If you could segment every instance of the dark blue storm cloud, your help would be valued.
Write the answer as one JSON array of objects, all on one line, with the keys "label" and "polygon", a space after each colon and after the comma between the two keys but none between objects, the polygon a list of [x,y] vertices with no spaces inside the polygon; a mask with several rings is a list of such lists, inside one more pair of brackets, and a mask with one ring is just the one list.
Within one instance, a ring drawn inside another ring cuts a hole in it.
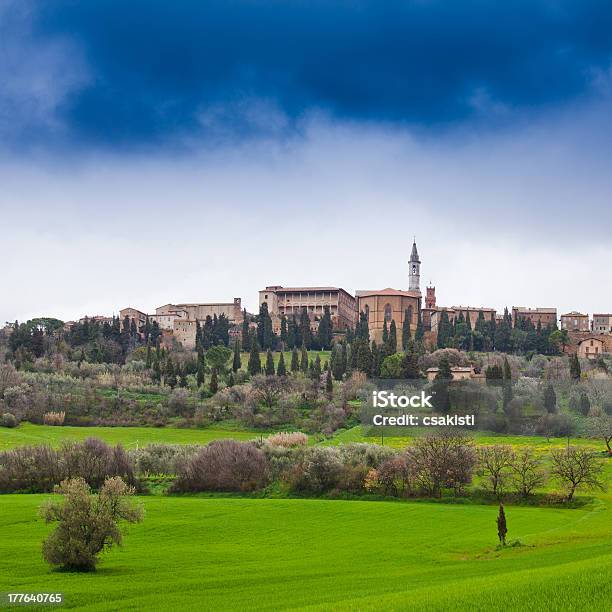
[{"label": "dark blue storm cloud", "polygon": [[[70,52],[78,56],[88,75],[74,81],[54,107],[55,119],[64,126],[60,137],[70,141],[115,146],[150,144],[186,137],[206,137],[208,131],[221,129],[239,135],[253,130],[292,129],[298,119],[313,110],[341,120],[399,122],[426,129],[466,121],[482,110],[482,103],[517,111],[555,107],[591,94],[594,75],[608,72],[612,55],[612,4],[605,0],[521,0],[502,2],[479,0],[446,1],[322,0],[147,0],[78,2],[74,0],[35,3],[31,26],[32,50],[53,40],[70,41]],[[248,111],[253,104],[260,109],[255,118]],[[19,124],[27,128],[29,119],[23,116]],[[12,134],[23,139],[24,130]]]}]

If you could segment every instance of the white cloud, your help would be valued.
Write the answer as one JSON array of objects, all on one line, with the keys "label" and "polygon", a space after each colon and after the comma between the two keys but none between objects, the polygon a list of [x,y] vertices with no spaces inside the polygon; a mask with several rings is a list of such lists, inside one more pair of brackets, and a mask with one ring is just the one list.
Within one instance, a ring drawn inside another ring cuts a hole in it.
[{"label": "white cloud", "polygon": [[251,310],[256,308],[258,290],[268,284],[340,285],[348,289],[407,286],[407,262],[414,233],[423,259],[422,281],[436,284],[440,304],[556,306],[561,310],[608,311],[612,308],[612,288],[604,273],[612,264],[612,246],[610,242],[612,181],[606,171],[610,129],[598,105],[491,132],[475,128],[426,137],[388,126],[339,124],[318,116],[305,119],[300,137],[205,149],[181,158],[94,155],[76,160],[0,160],[0,211],[5,229],[0,246],[0,259],[3,263],[0,321],[46,314],[68,319],[88,314],[109,314],[128,304],[148,310],[170,301],[216,301],[241,296]]}]

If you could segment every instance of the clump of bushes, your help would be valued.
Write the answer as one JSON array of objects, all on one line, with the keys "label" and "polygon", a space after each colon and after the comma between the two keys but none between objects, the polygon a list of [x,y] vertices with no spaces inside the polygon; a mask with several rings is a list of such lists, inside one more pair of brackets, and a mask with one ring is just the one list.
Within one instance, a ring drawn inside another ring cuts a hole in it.
[{"label": "clump of bushes", "polygon": [[308,437],[305,433],[299,432],[279,432],[268,437],[266,441],[269,445],[276,446],[290,447],[299,446],[306,446],[308,443]]},{"label": "clump of bushes", "polygon": [[185,464],[181,469],[172,490],[179,492],[214,491],[253,491],[264,487],[268,482],[268,462],[263,451],[250,442],[242,442],[228,439],[214,441],[202,448],[192,457]]},{"label": "clump of bushes", "polygon": [[3,413],[0,418],[0,426],[8,428],[13,428],[17,427],[18,423],[17,418],[11,413]]},{"label": "clump of bushes", "polygon": [[45,425],[58,426],[63,426],[65,419],[65,415],[66,417],[64,410],[59,412],[48,412],[43,415],[43,422]]},{"label": "clump of bushes", "polygon": [[91,486],[98,489],[108,477],[119,476],[132,487],[138,484],[133,463],[121,445],[112,447],[98,439],[90,438],[80,443],[67,443],[57,450],[47,446],[32,446],[20,447],[0,453],[0,492],[26,491],[31,492],[50,492],[57,485],[67,478],[82,478]]}]

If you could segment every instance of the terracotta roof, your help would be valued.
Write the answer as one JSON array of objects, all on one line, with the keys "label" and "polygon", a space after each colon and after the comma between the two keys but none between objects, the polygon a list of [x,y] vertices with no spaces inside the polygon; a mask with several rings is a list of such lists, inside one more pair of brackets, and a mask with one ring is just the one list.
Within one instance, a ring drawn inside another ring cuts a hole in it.
[{"label": "terracotta roof", "polygon": [[588,317],[588,315],[575,311],[571,311],[573,312],[566,313],[561,315],[561,317]]},{"label": "terracotta roof", "polygon": [[413,291],[406,291],[398,290],[390,288],[386,288],[381,290],[374,290],[360,291],[356,292],[358,297],[383,296],[390,296],[413,297],[417,298],[421,297],[421,293]]}]

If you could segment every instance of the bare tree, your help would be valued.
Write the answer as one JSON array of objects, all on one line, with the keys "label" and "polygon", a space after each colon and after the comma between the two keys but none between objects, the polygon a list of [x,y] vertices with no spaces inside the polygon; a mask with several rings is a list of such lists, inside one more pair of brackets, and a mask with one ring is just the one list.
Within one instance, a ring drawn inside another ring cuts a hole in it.
[{"label": "bare tree", "polygon": [[534,449],[530,447],[524,447],[513,454],[510,466],[512,473],[512,479],[515,486],[521,496],[527,497],[532,493],[534,489],[544,484],[545,480],[545,475],[541,461],[535,453]]},{"label": "bare tree", "polygon": [[604,490],[604,486],[601,476],[604,469],[591,450],[574,447],[569,447],[566,449],[556,449],[552,451],[551,458],[552,464],[551,473],[565,488],[567,492],[567,501],[571,501],[576,490],[580,487]]},{"label": "bare tree", "polygon": [[445,432],[425,436],[416,440],[415,444],[407,450],[409,460],[414,466],[417,484],[426,492],[431,495],[441,496],[443,488],[453,488],[458,494],[463,487],[471,482],[476,459],[472,440],[460,434],[450,431]]},{"label": "bare tree", "polygon": [[612,416],[602,413],[598,415],[587,418],[587,432],[590,438],[601,439],[605,442],[608,453],[612,455],[611,441],[612,443]]},{"label": "bare tree", "polygon": [[272,408],[277,400],[282,395],[286,388],[286,383],[282,377],[258,375],[253,378],[252,383],[252,391],[257,400],[263,402],[268,408]]},{"label": "bare tree", "polygon": [[511,472],[512,463],[514,458],[514,453],[512,447],[505,445],[492,445],[479,448],[478,453],[479,465],[480,463],[479,473],[486,478],[493,494],[497,496],[501,495],[508,478]]}]

